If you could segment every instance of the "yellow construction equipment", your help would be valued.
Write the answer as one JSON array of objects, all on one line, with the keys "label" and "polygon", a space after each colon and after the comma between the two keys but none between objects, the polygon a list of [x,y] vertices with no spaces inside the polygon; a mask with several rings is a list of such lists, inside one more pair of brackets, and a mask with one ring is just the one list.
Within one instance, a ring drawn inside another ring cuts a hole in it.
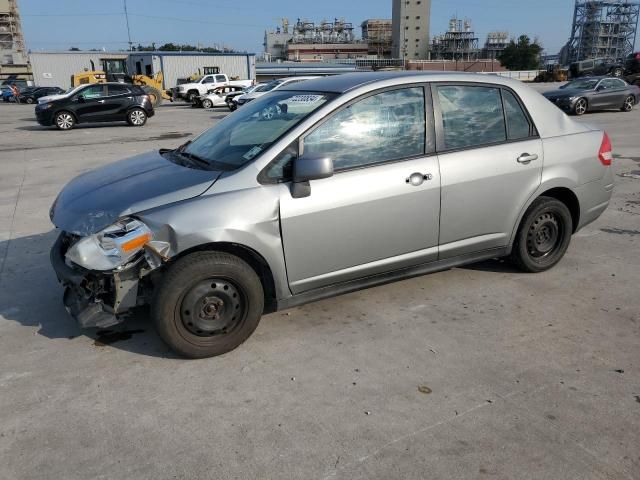
[{"label": "yellow construction equipment", "polygon": [[568,80],[568,70],[564,68],[558,64],[547,66],[546,71],[542,71],[537,75],[533,82],[562,82]]},{"label": "yellow construction equipment", "polygon": [[[131,76],[127,74],[125,60],[121,59],[102,59],[103,66],[103,70],[96,70],[93,61],[91,61],[91,69],[71,75],[71,84],[73,87],[84,84],[89,84],[111,82],[117,82],[138,85],[148,94],[154,107],[160,106],[162,99],[171,100],[170,94],[163,90],[163,72],[156,73],[153,77],[145,75],[137,74]],[[115,64],[119,67],[115,69],[109,67]]]}]

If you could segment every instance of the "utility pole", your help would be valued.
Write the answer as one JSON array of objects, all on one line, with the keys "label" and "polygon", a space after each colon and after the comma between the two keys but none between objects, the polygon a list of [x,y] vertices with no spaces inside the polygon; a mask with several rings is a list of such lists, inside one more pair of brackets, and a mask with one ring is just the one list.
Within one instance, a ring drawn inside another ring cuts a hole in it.
[{"label": "utility pole", "polygon": [[132,43],[131,39],[129,23],[127,7],[127,0],[124,0],[124,10],[126,22],[127,31],[128,37],[129,51],[132,51]]}]

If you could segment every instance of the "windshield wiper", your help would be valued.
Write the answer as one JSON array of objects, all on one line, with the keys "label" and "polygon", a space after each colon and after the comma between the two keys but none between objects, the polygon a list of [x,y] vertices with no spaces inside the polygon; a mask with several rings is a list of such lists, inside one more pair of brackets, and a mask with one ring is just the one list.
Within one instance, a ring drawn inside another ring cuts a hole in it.
[{"label": "windshield wiper", "polygon": [[211,164],[205,159],[197,155],[187,152],[183,151],[179,151],[179,154],[184,157],[187,158],[195,163],[196,163],[209,168],[211,167]]}]

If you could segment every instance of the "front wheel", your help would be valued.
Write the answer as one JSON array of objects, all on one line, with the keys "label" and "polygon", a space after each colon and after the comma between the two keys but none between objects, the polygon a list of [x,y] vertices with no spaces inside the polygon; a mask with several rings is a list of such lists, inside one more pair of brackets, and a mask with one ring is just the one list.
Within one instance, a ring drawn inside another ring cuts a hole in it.
[{"label": "front wheel", "polygon": [[623,68],[617,67],[613,69],[611,73],[613,77],[622,77],[624,72]]},{"label": "front wheel", "polygon": [[529,207],[522,220],[518,230],[511,255],[511,259],[516,266],[526,272],[540,272],[550,269],[559,262],[564,255],[569,245],[573,227],[572,217],[566,205],[558,200],[548,197],[539,197]]},{"label": "front wheel", "polygon": [[34,103],[34,99],[32,98],[27,98],[26,101],[27,104],[32,104]]},{"label": "front wheel", "polygon": [[146,123],[147,119],[147,115],[144,109],[136,108],[132,110],[127,114],[127,122],[132,126],[142,126]]},{"label": "front wheel", "polygon": [[575,115],[580,116],[586,113],[588,106],[587,101],[583,98],[579,98],[581,99],[578,99],[574,107],[574,111]]},{"label": "front wheel", "polygon": [[622,107],[622,111],[627,112],[629,112],[633,110],[635,103],[635,97],[630,95],[625,100]]},{"label": "front wheel", "polygon": [[202,104],[203,108],[208,109],[213,107],[213,104],[211,100],[209,99],[204,99],[202,102]]},{"label": "front wheel", "polygon": [[76,122],[75,117],[71,113],[64,111],[55,114],[54,120],[56,127],[61,130],[69,130],[73,128]]},{"label": "front wheel", "polygon": [[235,102],[231,101],[229,101],[228,103],[227,101],[227,105],[229,109],[229,110],[233,112],[234,111],[237,109],[237,104]]},{"label": "front wheel", "polygon": [[264,294],[260,278],[249,265],[238,257],[223,252],[196,252],[182,258],[170,267],[155,292],[151,310],[159,335],[178,354],[191,358],[202,358],[220,355],[235,349],[249,337],[257,327],[264,308]]}]

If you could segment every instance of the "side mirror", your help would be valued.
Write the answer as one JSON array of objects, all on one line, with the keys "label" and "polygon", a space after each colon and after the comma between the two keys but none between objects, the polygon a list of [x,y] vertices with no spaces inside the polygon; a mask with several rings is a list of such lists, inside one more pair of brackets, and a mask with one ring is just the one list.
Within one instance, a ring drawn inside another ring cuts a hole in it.
[{"label": "side mirror", "polygon": [[300,198],[309,196],[311,192],[309,181],[327,178],[333,176],[333,162],[331,158],[325,157],[303,156],[296,159],[293,164],[293,177],[292,194],[293,198]]},{"label": "side mirror", "polygon": [[80,103],[84,103],[85,101],[85,99],[83,95],[78,95],[77,97],[77,101]]},{"label": "side mirror", "polygon": [[603,85],[599,85],[596,89],[596,91],[600,91],[605,90],[605,87]]}]

